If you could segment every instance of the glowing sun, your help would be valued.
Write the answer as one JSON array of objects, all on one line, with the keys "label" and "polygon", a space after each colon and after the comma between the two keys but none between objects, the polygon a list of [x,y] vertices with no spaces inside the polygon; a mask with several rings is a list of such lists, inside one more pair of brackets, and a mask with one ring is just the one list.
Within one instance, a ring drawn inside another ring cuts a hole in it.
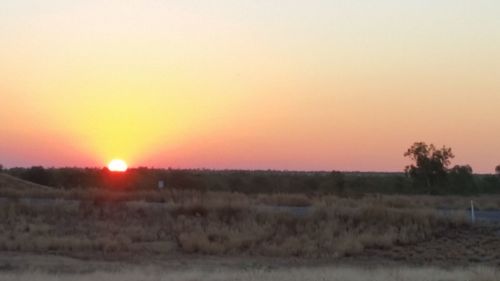
[{"label": "glowing sun", "polygon": [[114,159],[108,164],[108,168],[110,171],[117,172],[124,172],[126,171],[128,167],[125,161],[124,161],[120,159]]}]

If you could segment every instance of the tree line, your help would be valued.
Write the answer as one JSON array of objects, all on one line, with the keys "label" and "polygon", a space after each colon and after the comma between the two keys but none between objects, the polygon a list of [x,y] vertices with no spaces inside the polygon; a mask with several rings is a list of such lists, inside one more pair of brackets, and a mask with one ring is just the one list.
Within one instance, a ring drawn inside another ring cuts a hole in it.
[{"label": "tree line", "polygon": [[0,168],[1,171],[31,182],[63,189],[84,188],[100,188],[126,190],[146,190],[157,189],[158,181],[164,181],[167,188],[206,190],[252,193],[278,193],[337,194],[341,196],[359,195],[364,193],[443,194],[461,194],[500,193],[500,164],[495,168],[496,174],[484,175],[474,174],[472,168],[468,165],[459,165],[451,166],[451,161],[454,157],[452,149],[444,146],[440,148],[421,142],[416,142],[403,154],[413,162],[404,168],[404,172],[394,173],[341,172],[337,171],[323,172],[274,171],[212,170],[196,170],[162,169],[144,167],[132,168],[124,173],[111,172],[106,168],[46,168],[42,166],[35,166],[27,168]]}]

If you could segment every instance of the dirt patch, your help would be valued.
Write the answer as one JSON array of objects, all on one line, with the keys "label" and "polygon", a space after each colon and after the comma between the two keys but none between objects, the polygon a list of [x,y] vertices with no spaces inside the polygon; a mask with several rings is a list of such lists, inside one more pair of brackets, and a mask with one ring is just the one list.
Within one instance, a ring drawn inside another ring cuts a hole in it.
[{"label": "dirt patch", "polygon": [[451,265],[487,264],[496,266],[500,265],[500,225],[496,224],[483,224],[473,226],[463,227],[440,233],[432,239],[414,244],[404,245],[395,245],[388,249],[378,249],[376,248],[366,249],[361,256],[352,257],[348,259],[373,260],[385,259],[383,260],[397,261],[410,264],[430,264],[446,266]]}]

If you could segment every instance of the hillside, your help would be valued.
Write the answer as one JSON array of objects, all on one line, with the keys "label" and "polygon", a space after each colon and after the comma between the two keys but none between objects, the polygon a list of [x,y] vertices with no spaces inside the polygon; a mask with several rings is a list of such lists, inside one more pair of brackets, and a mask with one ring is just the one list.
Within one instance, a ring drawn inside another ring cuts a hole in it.
[{"label": "hillside", "polygon": [[12,197],[12,196],[16,197],[25,195],[28,193],[35,197],[36,194],[47,193],[53,190],[53,188],[37,184],[17,178],[0,172],[0,196],[8,197]]}]

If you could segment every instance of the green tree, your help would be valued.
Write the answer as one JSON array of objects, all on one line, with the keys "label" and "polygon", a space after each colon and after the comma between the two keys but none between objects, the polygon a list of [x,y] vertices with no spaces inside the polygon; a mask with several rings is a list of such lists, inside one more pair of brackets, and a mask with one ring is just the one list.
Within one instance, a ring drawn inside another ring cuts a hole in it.
[{"label": "green tree", "polygon": [[419,184],[422,184],[429,188],[433,187],[445,181],[447,174],[448,167],[450,164],[451,160],[454,156],[450,148],[444,146],[438,150],[433,144],[428,145],[423,142],[415,142],[404,154],[404,156],[410,158],[414,163],[405,167],[405,172]]}]

